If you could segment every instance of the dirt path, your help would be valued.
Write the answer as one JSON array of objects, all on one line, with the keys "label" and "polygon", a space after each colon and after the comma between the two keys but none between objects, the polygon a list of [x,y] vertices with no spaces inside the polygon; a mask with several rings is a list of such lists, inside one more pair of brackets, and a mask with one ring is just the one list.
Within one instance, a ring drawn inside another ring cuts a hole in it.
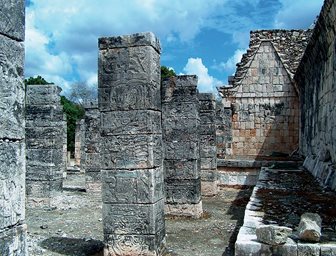
[{"label": "dirt path", "polygon": [[[26,217],[29,230],[28,242],[30,255],[48,255],[52,256],[61,255],[70,255],[74,256],[89,255],[102,255],[103,241],[101,206],[98,199],[87,193],[76,191],[76,188],[83,186],[84,178],[82,175],[71,175],[66,179],[65,186],[68,189],[64,191],[62,195],[56,198],[58,201],[57,208],[51,209],[27,209]],[[166,226],[168,255],[177,256],[220,256],[233,255],[234,242],[239,229],[242,224],[245,206],[251,193],[251,189],[221,188],[218,196],[210,198],[203,198],[203,207],[205,211],[204,218],[197,220],[189,219],[167,218]]]}]

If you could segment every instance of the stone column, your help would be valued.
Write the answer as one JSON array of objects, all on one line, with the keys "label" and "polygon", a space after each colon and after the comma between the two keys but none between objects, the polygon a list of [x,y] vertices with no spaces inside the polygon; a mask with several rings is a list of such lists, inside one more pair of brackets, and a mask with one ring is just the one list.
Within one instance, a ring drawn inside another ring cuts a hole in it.
[{"label": "stone column", "polygon": [[86,188],[87,192],[96,192],[100,193],[101,192],[100,155],[100,131],[99,127],[100,123],[100,113],[98,107],[98,101],[89,101],[84,103],[85,113],[84,121],[85,131],[84,148],[85,160],[82,164],[86,179]]},{"label": "stone column", "polygon": [[165,230],[164,213],[162,141],[161,115],[160,76],[160,44],[157,38],[151,33],[140,33],[132,35],[99,39],[99,75],[98,79],[99,95],[99,109],[101,113],[101,150],[102,184],[103,216],[105,246],[104,255],[114,256],[139,255],[149,256],[160,255],[164,252]]},{"label": "stone column", "polygon": [[202,215],[201,188],[200,172],[199,141],[199,126],[200,122],[199,115],[199,106],[197,86],[197,76],[176,76],[163,81],[162,86],[162,119],[163,133],[165,156],[164,163],[166,202],[166,214],[189,216],[197,218]]},{"label": "stone column", "polygon": [[61,88],[53,84],[46,85],[28,85],[26,93],[26,146],[27,150],[26,155],[27,162],[26,163],[27,172],[26,179],[26,186],[27,202],[30,207],[38,206],[53,206],[53,199],[58,193],[62,191],[63,175],[66,161],[64,151],[66,124],[63,113],[63,108],[60,101],[60,96]]},{"label": "stone column", "polygon": [[232,112],[230,102],[225,102],[224,105],[221,101],[221,103],[216,104],[216,138],[217,154],[217,158],[222,159],[226,158],[226,156],[231,156],[232,154]]},{"label": "stone column", "polygon": [[218,192],[217,188],[218,182],[217,166],[217,162],[216,131],[216,101],[214,95],[211,93],[200,93],[198,97],[200,104],[200,147],[201,169],[201,182],[202,194],[206,196],[215,196]]},{"label": "stone column", "polygon": [[84,152],[81,152],[82,145],[83,141],[82,142],[83,125],[84,121],[83,119],[76,121],[75,136],[75,166],[80,167],[81,163],[81,154]]},{"label": "stone column", "polygon": [[27,255],[25,213],[25,141],[24,100],[24,21],[24,0],[1,0],[0,19],[0,255]]}]

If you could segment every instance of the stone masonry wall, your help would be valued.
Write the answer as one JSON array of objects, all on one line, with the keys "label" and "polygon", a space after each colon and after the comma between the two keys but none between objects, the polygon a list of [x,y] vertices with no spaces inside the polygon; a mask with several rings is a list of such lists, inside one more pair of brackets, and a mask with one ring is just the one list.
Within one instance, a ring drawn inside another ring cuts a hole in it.
[{"label": "stone masonry wall", "polygon": [[85,129],[84,134],[85,134],[84,145],[84,160],[82,164],[82,171],[85,171],[86,183],[86,190],[89,192],[101,192],[101,176],[100,172],[101,168],[100,163],[100,118],[100,114],[97,101],[92,101],[88,102],[85,102],[84,106],[85,110],[84,125]]},{"label": "stone masonry wall", "polygon": [[212,196],[218,194],[217,187],[218,182],[217,167],[217,158],[216,135],[216,103],[215,96],[211,93],[199,93],[198,97],[200,105],[200,146],[201,178],[201,183],[202,195],[208,196]]},{"label": "stone masonry wall", "polygon": [[0,255],[27,255],[25,213],[25,139],[24,100],[24,19],[24,1],[20,0],[0,0],[0,75],[0,133]]},{"label": "stone masonry wall", "polygon": [[98,78],[99,104],[101,127],[101,156],[102,178],[103,220],[105,246],[104,255],[115,256],[138,255],[155,256],[163,254],[165,241],[163,178],[162,138],[161,117],[160,72],[160,43],[153,33],[139,33],[134,35],[104,38],[99,38],[99,73]]},{"label": "stone masonry wall", "polygon": [[300,149],[301,154],[306,157],[305,166],[310,171],[326,185],[336,190],[336,175],[335,171],[336,155],[336,106],[335,102],[336,96],[336,15],[336,2],[332,0],[326,0],[316,24],[313,34],[295,76],[295,81],[300,91],[301,117],[301,126]]},{"label": "stone masonry wall", "polygon": [[200,167],[200,131],[199,104],[197,86],[197,76],[178,76],[167,79],[162,82],[162,124],[165,156],[164,163],[165,182],[166,204],[166,213],[174,215],[184,215],[196,217],[200,217],[202,213],[201,190]]},{"label": "stone masonry wall", "polygon": [[271,155],[277,152],[285,154],[289,154],[298,147],[299,127],[299,105],[297,92],[291,82],[290,76],[283,65],[271,42],[266,41],[260,45],[240,85],[230,91],[233,94],[226,96],[225,101],[230,102],[232,106],[232,156],[228,157],[247,157],[257,158]]},{"label": "stone masonry wall", "polygon": [[51,206],[53,197],[62,191],[63,173],[65,171],[66,161],[64,152],[64,148],[66,129],[66,121],[64,120],[63,109],[60,100],[60,96],[61,88],[53,84],[46,85],[27,85],[26,98],[26,146],[27,150],[26,155],[26,166],[27,170],[26,179],[26,193],[29,206]]}]

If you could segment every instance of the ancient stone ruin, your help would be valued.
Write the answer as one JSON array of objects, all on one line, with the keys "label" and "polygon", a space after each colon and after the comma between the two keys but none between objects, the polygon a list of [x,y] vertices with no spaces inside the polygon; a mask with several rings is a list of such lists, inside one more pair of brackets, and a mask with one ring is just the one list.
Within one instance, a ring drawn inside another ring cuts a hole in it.
[{"label": "ancient stone ruin", "polygon": [[62,191],[63,176],[66,166],[66,156],[64,151],[64,147],[66,135],[66,121],[64,120],[63,109],[60,100],[60,96],[61,88],[53,84],[46,85],[27,85],[26,90],[26,174],[26,187],[27,201],[29,206],[42,206],[40,205],[50,206],[54,203],[52,201],[58,192]]},{"label": "ancient stone ruin", "polygon": [[214,95],[210,93],[200,93],[198,97],[200,105],[200,126],[199,130],[200,144],[201,185],[202,194],[208,196],[213,196],[217,194],[218,179],[217,170],[217,158],[216,135],[216,101]]},{"label": "ancient stone ruin", "polygon": [[1,119],[0,124],[0,255],[27,255],[26,235],[27,229],[25,222],[25,173],[26,169],[25,162],[25,129],[24,110],[25,106],[24,101],[24,45],[24,1],[1,1],[0,20],[0,112]]},{"label": "ancient stone ruin", "polygon": [[197,218],[201,216],[202,212],[201,190],[200,167],[200,146],[199,129],[200,125],[198,92],[197,87],[197,76],[176,76],[163,81],[162,86],[162,122],[164,146],[164,164],[165,182],[166,204],[166,214],[190,216]]},{"label": "ancient stone ruin", "polygon": [[83,160],[81,166],[81,171],[85,172],[86,180],[86,192],[101,192],[101,176],[100,172],[101,168],[100,163],[100,132],[99,128],[100,120],[100,114],[97,101],[84,102],[85,114],[83,126],[84,128],[82,133],[84,133],[83,148],[84,148],[83,155]]},{"label": "ancient stone ruin", "polygon": [[[164,255],[166,248],[166,226],[164,215],[196,225],[212,215],[202,211],[205,199],[217,200],[223,186],[254,186],[250,199],[246,206],[244,219],[235,242],[235,255],[336,255],[335,213],[336,187],[335,161],[336,155],[336,111],[335,107],[336,55],[336,1],[326,0],[313,30],[263,30],[251,32],[250,46],[237,67],[235,75],[229,79],[229,85],[220,88],[221,101],[211,94],[197,93],[197,76],[183,75],[160,81],[160,42],[151,32],[99,39],[99,101],[85,102],[85,119],[78,123],[76,139],[76,164],[85,174],[85,189],[101,197],[105,256],[143,255],[148,256]],[[27,255],[25,209],[53,211],[57,206],[53,200],[62,192],[64,174],[66,166],[66,124],[60,100],[60,88],[52,84],[23,86],[24,44],[24,1],[0,0],[0,43],[2,51],[0,57],[0,255]],[[38,229],[47,229],[44,222]],[[216,230],[220,233],[224,227],[218,226]],[[236,204],[241,203],[241,198],[237,197]]]},{"label": "ancient stone ruin", "polygon": [[141,33],[128,36],[104,38],[99,38],[99,104],[101,127],[101,165],[104,233],[105,247],[104,255],[161,255],[164,248],[165,234],[163,182],[163,169],[162,146],[160,75],[160,44],[157,38],[151,33]]}]

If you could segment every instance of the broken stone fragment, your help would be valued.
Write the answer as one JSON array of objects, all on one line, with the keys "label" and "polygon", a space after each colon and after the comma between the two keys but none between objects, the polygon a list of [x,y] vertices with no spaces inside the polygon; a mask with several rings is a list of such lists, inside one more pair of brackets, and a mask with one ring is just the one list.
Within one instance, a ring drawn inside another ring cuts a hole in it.
[{"label": "broken stone fragment", "polygon": [[257,240],[263,243],[271,245],[278,245],[286,243],[288,236],[292,234],[292,229],[287,227],[274,225],[262,225],[256,228],[256,230]]},{"label": "broken stone fragment", "polygon": [[298,229],[299,235],[299,239],[303,241],[312,242],[317,242],[320,240],[321,234],[321,226],[322,222],[321,218],[318,214],[314,213],[306,213],[301,216],[301,218]]}]

